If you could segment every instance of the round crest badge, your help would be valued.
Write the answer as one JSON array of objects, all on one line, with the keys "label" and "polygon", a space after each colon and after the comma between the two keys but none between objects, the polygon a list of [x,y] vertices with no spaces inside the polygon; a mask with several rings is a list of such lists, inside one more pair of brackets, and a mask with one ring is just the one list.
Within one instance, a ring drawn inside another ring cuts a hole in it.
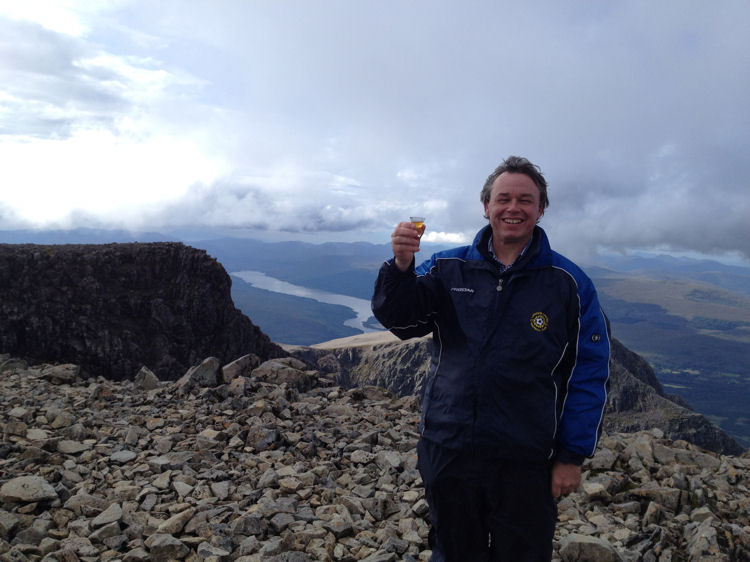
[{"label": "round crest badge", "polygon": [[549,322],[549,318],[542,312],[536,312],[532,314],[530,321],[531,327],[536,331],[541,332],[547,329]]}]

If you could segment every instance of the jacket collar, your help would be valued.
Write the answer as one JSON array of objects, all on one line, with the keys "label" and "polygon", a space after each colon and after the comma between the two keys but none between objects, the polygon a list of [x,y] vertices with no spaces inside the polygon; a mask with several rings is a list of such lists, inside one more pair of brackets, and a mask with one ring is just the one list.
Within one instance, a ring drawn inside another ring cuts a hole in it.
[{"label": "jacket collar", "polygon": [[[513,264],[512,270],[517,270],[527,265],[534,260],[541,254],[546,254],[545,250],[549,250],[549,243],[545,232],[540,226],[535,226],[532,236],[531,243],[526,251],[517,262]],[[495,263],[495,261],[489,253],[488,248],[489,240],[492,235],[491,225],[487,225],[476,234],[472,246],[473,253],[478,253],[483,259],[490,263]]]}]

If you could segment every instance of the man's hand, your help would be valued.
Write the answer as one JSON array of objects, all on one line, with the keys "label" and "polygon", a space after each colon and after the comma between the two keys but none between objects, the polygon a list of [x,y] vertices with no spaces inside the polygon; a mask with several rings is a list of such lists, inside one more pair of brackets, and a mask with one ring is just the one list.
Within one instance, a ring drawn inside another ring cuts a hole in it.
[{"label": "man's hand", "polygon": [[557,499],[572,492],[576,491],[580,484],[581,480],[581,470],[580,466],[573,464],[568,464],[556,461],[552,467],[551,476],[551,493],[553,497]]},{"label": "man's hand", "polygon": [[414,257],[414,255],[420,248],[420,238],[425,229],[423,225],[420,232],[412,222],[401,222],[396,227],[391,237],[392,245],[396,266],[402,271],[406,271],[409,267]]}]

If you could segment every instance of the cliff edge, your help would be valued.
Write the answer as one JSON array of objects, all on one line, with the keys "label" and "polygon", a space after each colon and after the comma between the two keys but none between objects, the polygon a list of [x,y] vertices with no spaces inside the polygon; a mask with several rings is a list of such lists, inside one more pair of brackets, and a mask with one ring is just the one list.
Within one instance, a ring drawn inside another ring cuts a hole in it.
[{"label": "cliff edge", "polygon": [[80,364],[84,371],[116,380],[132,378],[144,364],[162,379],[169,380],[179,377],[191,366],[210,355],[228,361],[252,352],[262,359],[283,356],[283,351],[234,306],[231,297],[231,279],[219,262],[203,251],[178,243],[127,243],[98,245],[0,245],[0,351],[39,360]]}]

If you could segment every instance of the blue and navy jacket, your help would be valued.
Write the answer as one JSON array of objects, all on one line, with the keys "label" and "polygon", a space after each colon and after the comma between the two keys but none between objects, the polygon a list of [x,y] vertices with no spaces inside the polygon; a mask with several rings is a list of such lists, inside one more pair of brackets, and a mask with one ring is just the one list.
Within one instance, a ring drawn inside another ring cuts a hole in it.
[{"label": "blue and navy jacket", "polygon": [[372,299],[373,313],[384,326],[401,339],[433,334],[432,368],[425,389],[420,431],[423,437],[446,448],[520,462],[547,462],[554,459],[579,464],[594,453],[601,428],[608,382],[610,345],[607,322],[592,282],[577,265],[551,249],[545,232],[536,226],[529,248],[511,268],[503,273],[487,251],[491,229],[488,225],[478,233],[472,245],[436,253],[420,266],[402,273],[390,259],[381,267]]}]

